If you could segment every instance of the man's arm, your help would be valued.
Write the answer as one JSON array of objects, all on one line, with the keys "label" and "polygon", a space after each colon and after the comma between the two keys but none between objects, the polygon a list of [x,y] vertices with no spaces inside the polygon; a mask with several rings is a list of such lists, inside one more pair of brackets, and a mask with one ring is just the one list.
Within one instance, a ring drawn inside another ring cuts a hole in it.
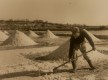
[{"label": "man's arm", "polygon": [[93,50],[95,50],[95,46],[93,41],[91,37],[89,36],[87,32],[83,30],[83,34],[84,36],[89,42],[92,47]]},{"label": "man's arm", "polygon": [[73,37],[71,37],[70,42],[69,53],[69,59],[71,59],[73,50]]}]

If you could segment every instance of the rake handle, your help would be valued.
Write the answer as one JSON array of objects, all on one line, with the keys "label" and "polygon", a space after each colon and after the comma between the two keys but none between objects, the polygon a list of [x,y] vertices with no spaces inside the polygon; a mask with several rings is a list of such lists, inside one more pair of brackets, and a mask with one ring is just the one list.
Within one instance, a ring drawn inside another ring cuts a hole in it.
[{"label": "rake handle", "polygon": [[[62,66],[70,62],[71,61],[69,60],[64,63],[54,68],[53,71]],[[88,53],[92,51],[94,50],[90,50],[85,53]],[[83,56],[81,55],[77,56],[79,57]],[[70,60],[72,61],[75,59]]]}]

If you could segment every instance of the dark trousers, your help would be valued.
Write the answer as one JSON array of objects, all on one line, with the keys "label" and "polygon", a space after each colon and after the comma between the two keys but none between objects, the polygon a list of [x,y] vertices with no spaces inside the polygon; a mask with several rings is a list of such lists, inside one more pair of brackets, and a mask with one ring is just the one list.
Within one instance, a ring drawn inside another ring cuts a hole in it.
[{"label": "dark trousers", "polygon": [[72,62],[73,69],[75,70],[77,67],[76,63],[77,63],[78,57],[77,54],[79,49],[82,53],[82,55],[84,58],[88,63],[91,68],[94,68],[91,61],[87,55],[86,52],[86,48],[87,50],[85,43],[87,42],[84,42],[80,44],[74,44],[74,47],[72,57],[73,61]]}]

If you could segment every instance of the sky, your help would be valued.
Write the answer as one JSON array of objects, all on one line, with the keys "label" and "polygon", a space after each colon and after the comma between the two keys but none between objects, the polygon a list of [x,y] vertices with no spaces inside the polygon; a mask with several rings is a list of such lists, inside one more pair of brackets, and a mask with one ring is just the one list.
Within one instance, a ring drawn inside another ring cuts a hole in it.
[{"label": "sky", "polygon": [[78,24],[95,25],[108,25],[108,0],[0,0],[0,19],[5,19],[3,20],[12,19],[28,19],[33,20],[38,19],[51,22],[58,23],[63,23]]}]

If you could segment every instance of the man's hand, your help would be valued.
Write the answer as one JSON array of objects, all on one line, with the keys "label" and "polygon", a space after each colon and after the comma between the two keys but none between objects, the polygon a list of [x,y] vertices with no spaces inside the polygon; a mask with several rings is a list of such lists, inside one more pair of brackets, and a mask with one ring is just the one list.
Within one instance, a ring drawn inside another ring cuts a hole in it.
[{"label": "man's hand", "polygon": [[69,59],[69,62],[71,62],[71,59]]},{"label": "man's hand", "polygon": [[69,60],[71,63],[73,59],[71,58]]}]

